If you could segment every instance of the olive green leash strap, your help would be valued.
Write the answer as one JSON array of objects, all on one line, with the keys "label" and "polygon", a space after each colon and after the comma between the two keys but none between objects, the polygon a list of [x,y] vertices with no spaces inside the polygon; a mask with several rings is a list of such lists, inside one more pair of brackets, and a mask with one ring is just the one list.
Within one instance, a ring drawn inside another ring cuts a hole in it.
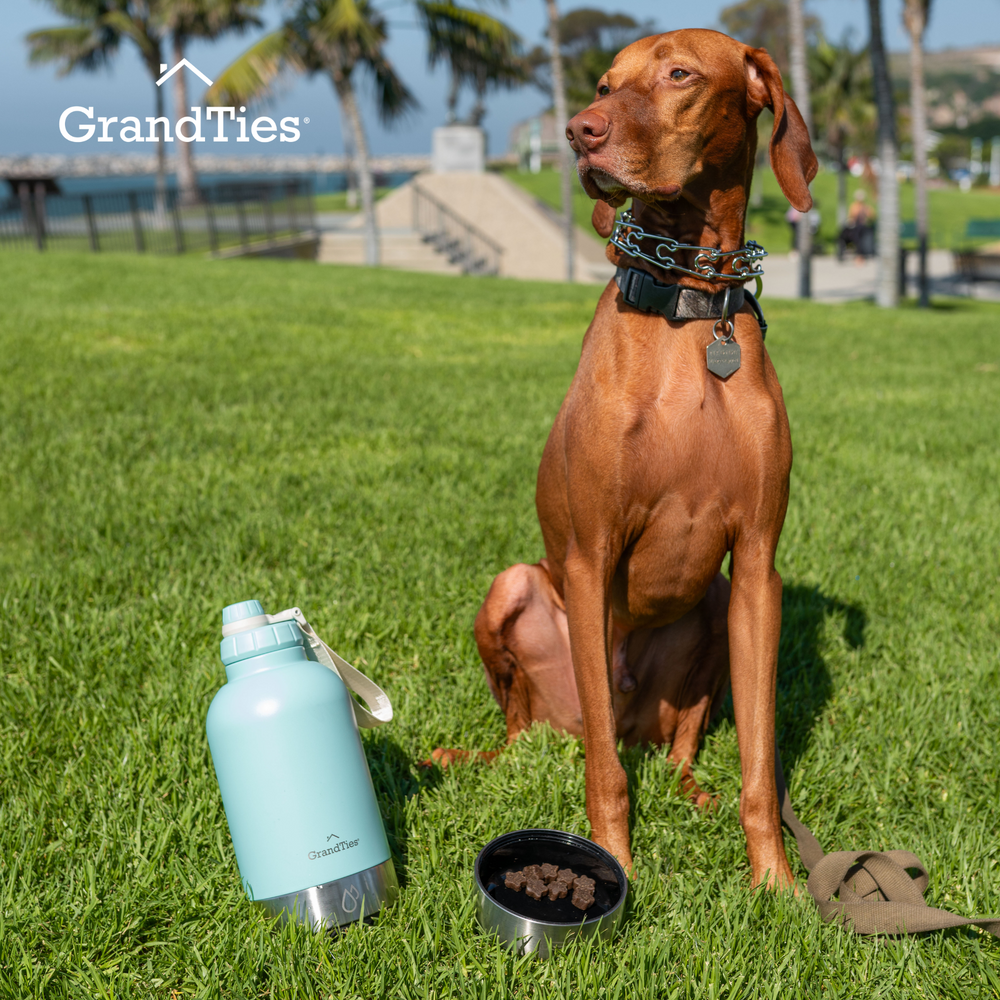
[{"label": "olive green leash strap", "polygon": [[869,851],[824,853],[814,835],[798,818],[792,806],[785,782],[779,752],[775,747],[775,767],[782,820],[795,837],[803,865],[809,872],[807,887],[817,906],[824,922],[840,921],[858,934],[910,934],[972,924],[1000,938],[1000,918],[966,918],[928,906],[923,896],[929,881],[928,873],[919,858],[910,852],[897,850],[883,852]]}]

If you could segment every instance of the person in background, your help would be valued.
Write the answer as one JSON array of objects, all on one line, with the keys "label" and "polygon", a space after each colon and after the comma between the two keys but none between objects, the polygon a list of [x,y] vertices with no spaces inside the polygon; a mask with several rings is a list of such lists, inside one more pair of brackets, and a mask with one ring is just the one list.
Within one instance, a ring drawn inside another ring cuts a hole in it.
[{"label": "person in background", "polygon": [[[821,222],[821,217],[818,209],[814,208],[807,213],[801,213],[790,205],[785,214],[785,219],[791,228],[792,245],[791,252],[793,256],[797,253],[798,241],[798,225],[801,218],[808,217],[814,238],[818,235]],[[814,244],[814,253],[818,251]]]},{"label": "person in background", "polygon": [[874,227],[875,213],[872,207],[866,203],[867,195],[863,189],[859,189],[854,194],[849,210],[846,224],[841,231],[838,241],[838,260],[843,260],[848,243],[855,248],[855,264],[863,264],[866,258],[874,255]]}]

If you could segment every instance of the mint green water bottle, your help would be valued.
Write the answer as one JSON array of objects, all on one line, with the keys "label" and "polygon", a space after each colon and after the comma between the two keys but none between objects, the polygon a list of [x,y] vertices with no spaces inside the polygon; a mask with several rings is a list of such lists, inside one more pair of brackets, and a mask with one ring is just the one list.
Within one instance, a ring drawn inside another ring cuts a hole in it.
[{"label": "mint green water bottle", "polygon": [[[382,690],[339,657],[319,639],[297,608],[270,617],[258,601],[247,601],[224,608],[221,653],[228,681],[213,698],[205,726],[243,885],[250,899],[272,915],[305,923],[317,930],[341,925],[374,914],[397,898],[398,885],[357,725],[373,726],[391,718],[391,707]],[[347,684],[369,702],[367,710],[352,698]]]}]

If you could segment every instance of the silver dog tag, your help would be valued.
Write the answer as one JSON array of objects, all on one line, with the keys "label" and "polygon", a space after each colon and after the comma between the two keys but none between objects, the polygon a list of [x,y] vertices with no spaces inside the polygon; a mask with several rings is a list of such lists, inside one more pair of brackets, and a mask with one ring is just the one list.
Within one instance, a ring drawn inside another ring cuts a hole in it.
[{"label": "silver dog tag", "polygon": [[706,347],[706,357],[708,370],[721,379],[726,379],[740,368],[741,362],[741,348],[734,340],[715,340]]}]

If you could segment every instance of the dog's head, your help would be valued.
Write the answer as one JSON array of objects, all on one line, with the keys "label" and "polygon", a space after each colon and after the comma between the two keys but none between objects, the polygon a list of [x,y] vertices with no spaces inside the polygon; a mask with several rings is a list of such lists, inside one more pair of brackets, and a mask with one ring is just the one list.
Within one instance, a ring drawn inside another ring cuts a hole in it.
[{"label": "dog's head", "polygon": [[605,237],[611,233],[616,208],[633,196],[647,205],[664,207],[681,199],[707,210],[713,192],[738,189],[748,196],[756,145],[756,118],[765,107],[775,114],[769,152],[774,173],[789,202],[801,212],[812,206],[808,186],[818,166],[803,119],[793,101],[784,93],[780,72],[765,49],[753,49],[721,33],[707,30],[681,30],[642,39],[622,50],[599,82],[594,102],[569,122],[566,135],[576,153],[579,175],[588,195],[596,200],[593,225]]}]

